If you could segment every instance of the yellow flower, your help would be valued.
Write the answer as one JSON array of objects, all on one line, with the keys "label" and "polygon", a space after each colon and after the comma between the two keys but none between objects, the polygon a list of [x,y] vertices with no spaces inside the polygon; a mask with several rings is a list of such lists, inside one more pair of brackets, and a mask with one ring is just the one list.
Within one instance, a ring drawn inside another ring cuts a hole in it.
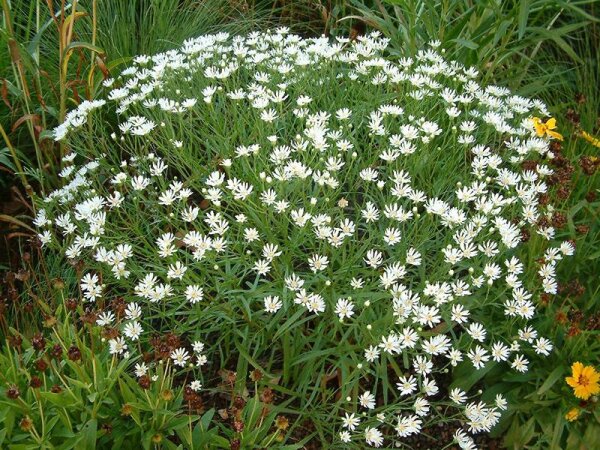
[{"label": "yellow flower", "polygon": [[580,410],[577,408],[572,408],[565,416],[566,420],[567,420],[570,422],[576,421],[580,414]]},{"label": "yellow flower", "polygon": [[582,130],[579,133],[580,136],[594,146],[600,148],[600,139],[598,139],[586,132]]},{"label": "yellow flower", "polygon": [[592,395],[598,394],[600,391],[600,375],[593,366],[585,366],[579,362],[575,362],[572,366],[572,376],[565,379],[568,385],[572,387],[574,391],[574,395],[579,398],[586,400]]},{"label": "yellow flower", "polygon": [[545,135],[549,136],[562,141],[563,140],[563,136],[557,132],[553,130],[557,127],[555,118],[550,118],[544,123],[541,119],[537,117],[532,117],[533,123],[536,132],[539,137],[543,137]]}]

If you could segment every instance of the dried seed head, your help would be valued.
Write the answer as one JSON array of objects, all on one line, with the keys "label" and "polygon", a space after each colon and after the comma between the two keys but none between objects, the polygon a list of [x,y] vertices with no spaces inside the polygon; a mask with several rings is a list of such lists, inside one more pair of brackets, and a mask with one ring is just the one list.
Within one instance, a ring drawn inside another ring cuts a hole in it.
[{"label": "dried seed head", "polygon": [[19,426],[23,431],[28,432],[32,429],[33,425],[33,421],[27,416],[20,420]]},{"label": "dried seed head", "polygon": [[68,298],[66,302],[66,308],[71,311],[75,311],[76,310],[78,305],[78,301],[74,298]]},{"label": "dried seed head", "polygon": [[260,393],[260,398],[263,403],[267,403],[268,404],[272,403],[274,399],[274,394],[271,388],[265,388],[261,394]]},{"label": "dried seed head", "polygon": [[80,349],[76,346],[71,346],[68,351],[68,356],[69,360],[73,361],[77,361],[81,360],[82,355]]},{"label": "dried seed head", "polygon": [[289,422],[288,419],[284,416],[280,416],[282,415],[276,417],[276,425],[277,429],[286,431],[289,426]]},{"label": "dried seed head", "polygon": [[36,368],[39,372],[43,372],[48,368],[48,364],[45,359],[41,358],[35,362],[35,366]]},{"label": "dried seed head", "polygon": [[234,420],[233,423],[233,427],[235,431],[236,432],[241,433],[244,429],[244,424],[242,421]]},{"label": "dried seed head", "polygon": [[52,357],[57,359],[62,357],[63,352],[62,348],[59,344],[55,344],[50,351],[50,354]]},{"label": "dried seed head", "polygon": [[9,336],[8,341],[9,346],[18,349],[20,349],[22,345],[22,339],[21,337],[17,335],[12,335],[14,336]]},{"label": "dried seed head", "polygon": [[138,381],[139,386],[146,390],[150,388],[151,382],[150,376],[146,375],[141,376]]},{"label": "dried seed head", "polygon": [[65,288],[65,284],[63,280],[59,278],[55,279],[54,279],[52,283],[54,289],[59,290],[61,290]]},{"label": "dried seed head", "polygon": [[35,389],[40,388],[42,385],[43,384],[41,379],[37,376],[32,376],[32,377],[29,384],[30,386],[31,387]]},{"label": "dried seed head", "polygon": [[40,333],[36,333],[32,338],[31,342],[33,347],[37,350],[41,351],[45,349],[46,342],[43,335]]},{"label": "dried seed head", "polygon": [[568,121],[577,126],[580,122],[580,116],[574,109],[570,108],[567,111],[565,116]]},{"label": "dried seed head", "polygon": [[133,411],[133,407],[129,404],[127,403],[123,405],[121,409],[121,415],[124,416],[129,416],[131,415]]},{"label": "dried seed head", "polygon": [[259,382],[262,378],[263,376],[262,372],[258,369],[254,369],[256,370],[251,371],[250,376],[251,381],[255,382]]},{"label": "dried seed head", "polygon": [[16,399],[20,396],[20,392],[17,386],[16,385],[12,385],[7,389],[6,394],[9,399]]}]

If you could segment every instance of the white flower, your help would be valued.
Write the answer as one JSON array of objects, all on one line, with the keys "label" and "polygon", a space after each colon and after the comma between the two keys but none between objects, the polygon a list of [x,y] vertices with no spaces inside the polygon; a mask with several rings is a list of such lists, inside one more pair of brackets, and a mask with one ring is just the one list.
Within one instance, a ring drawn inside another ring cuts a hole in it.
[{"label": "white flower", "polygon": [[170,356],[173,361],[174,365],[182,367],[184,367],[190,356],[186,349],[182,348],[178,348],[172,351]]},{"label": "white flower", "polygon": [[361,289],[364,285],[364,281],[360,278],[353,278],[350,283],[352,288],[355,289]]},{"label": "white flower", "polygon": [[507,401],[502,395],[498,394],[497,394],[495,399],[495,403],[498,408],[502,410],[506,410],[508,405]]},{"label": "white flower", "polygon": [[489,361],[489,356],[487,350],[480,346],[478,344],[475,348],[468,351],[467,356],[471,361],[475,367],[475,368],[479,369],[483,368],[486,362]]},{"label": "white flower", "polygon": [[187,267],[184,265],[179,261],[178,261],[174,264],[169,265],[167,274],[167,278],[172,279],[182,279],[186,271],[187,271]]},{"label": "white flower", "polygon": [[353,303],[349,299],[341,298],[336,302],[335,312],[342,321],[345,318],[350,318],[354,313],[353,309],[354,307]]},{"label": "white flower", "polygon": [[315,272],[321,271],[325,269],[328,265],[329,264],[329,260],[327,256],[315,255],[311,256],[308,260],[309,265],[312,271]]},{"label": "white flower", "polygon": [[371,393],[367,391],[362,394],[359,398],[359,402],[362,407],[369,409],[373,409],[375,406],[375,396]]},{"label": "white flower", "polygon": [[344,430],[339,433],[339,437],[341,441],[341,442],[346,443],[351,442],[351,434],[347,431]]},{"label": "white flower", "polygon": [[365,437],[366,443],[372,446],[376,447],[380,447],[383,443],[383,435],[378,429],[370,427],[365,428]]},{"label": "white flower", "polygon": [[185,296],[188,301],[193,304],[195,304],[201,301],[204,297],[204,292],[202,288],[200,286],[196,285],[188,285],[186,288],[185,292]]},{"label": "white flower", "polygon": [[280,300],[278,296],[268,296],[264,298],[264,307],[266,312],[273,313],[277,312],[282,306],[282,302]]},{"label": "white flower", "polygon": [[193,350],[194,352],[199,354],[202,353],[205,347],[205,344],[200,341],[196,341],[192,343]]},{"label": "white flower", "polygon": [[396,385],[402,395],[409,395],[416,391],[417,387],[417,381],[415,377],[411,375],[412,376],[406,377],[400,377],[399,381]]},{"label": "white flower", "polygon": [[127,350],[128,347],[123,337],[117,337],[117,338],[109,340],[109,350],[111,354],[123,354],[123,352]]},{"label": "white flower", "polygon": [[380,352],[377,346],[370,346],[369,348],[364,351],[365,358],[368,362],[372,362],[376,360],[379,356]]},{"label": "white flower", "polygon": [[97,320],[96,321],[97,325],[101,326],[105,326],[111,324],[113,321],[115,317],[113,313],[110,311],[100,313]]},{"label": "white flower", "polygon": [[515,357],[515,358],[511,364],[511,367],[516,370],[520,372],[526,372],[528,369],[528,365],[529,361],[524,357],[525,356],[520,354]]},{"label": "white flower", "polygon": [[345,412],[345,417],[342,418],[342,426],[349,429],[350,431],[354,431],[358,426],[360,423],[360,418],[358,417],[353,413],[349,414]]},{"label": "white flower", "polygon": [[135,365],[135,374],[137,377],[141,377],[147,374],[148,370],[148,368],[144,362],[143,362]]},{"label": "white flower", "polygon": [[466,401],[467,397],[465,392],[459,388],[453,388],[451,391],[449,396],[452,401],[458,404],[462,404]]},{"label": "white flower", "polygon": [[123,333],[129,338],[134,341],[138,340],[140,336],[143,331],[143,329],[140,323],[136,321],[134,321],[129,323],[124,326]]},{"label": "white flower", "polygon": [[547,356],[549,355],[553,348],[553,346],[551,342],[547,339],[543,337],[539,338],[535,341],[534,349],[537,354],[541,354]]}]

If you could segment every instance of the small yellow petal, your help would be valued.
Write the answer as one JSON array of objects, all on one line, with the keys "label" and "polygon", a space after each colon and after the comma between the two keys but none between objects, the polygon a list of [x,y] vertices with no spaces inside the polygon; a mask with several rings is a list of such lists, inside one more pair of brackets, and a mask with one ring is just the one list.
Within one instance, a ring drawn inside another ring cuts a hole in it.
[{"label": "small yellow petal", "polygon": [[585,400],[587,400],[591,395],[591,394],[587,388],[583,386],[579,386],[574,389],[574,395],[578,398]]},{"label": "small yellow petal", "polygon": [[547,130],[547,134],[552,137],[553,137],[558,140],[562,141],[563,140],[563,136],[560,134],[556,132],[549,130]]},{"label": "small yellow petal", "polygon": [[584,131],[580,131],[580,136],[584,138],[587,141],[592,144],[592,145],[600,148],[600,139],[598,139],[594,137],[588,133]]},{"label": "small yellow petal", "polygon": [[577,378],[571,377],[566,377],[565,380],[568,385],[574,388],[576,388],[578,385]]},{"label": "small yellow petal", "polygon": [[575,420],[579,417],[580,413],[579,409],[575,408],[572,408],[565,416],[566,419],[571,422]]}]

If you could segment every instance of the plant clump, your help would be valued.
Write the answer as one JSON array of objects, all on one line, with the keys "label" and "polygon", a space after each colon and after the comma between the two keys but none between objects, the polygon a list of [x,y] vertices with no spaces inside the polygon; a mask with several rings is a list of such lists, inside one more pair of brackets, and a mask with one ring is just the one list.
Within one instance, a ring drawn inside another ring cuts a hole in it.
[{"label": "plant clump", "polygon": [[[119,76],[105,81],[107,98],[81,104],[54,133],[71,150],[64,159],[63,186],[38,202],[37,224],[42,245],[76,263],[83,306],[95,314],[95,323],[105,331],[108,352],[128,360],[139,381],[149,384],[160,360],[180,370],[195,393],[210,388],[208,375],[239,353],[247,354],[296,390],[288,358],[315,374],[310,382],[319,385],[318,374],[338,372],[340,381],[323,389],[331,391],[326,402],[339,426],[331,439],[337,446],[398,445],[435,423],[447,423],[461,448],[475,448],[472,435],[491,430],[509,405],[501,392],[480,392],[478,386],[448,382],[448,373],[459,365],[471,375],[497,365],[522,373],[552,351],[552,342],[536,331],[536,302],[542,294],[557,293],[556,264],[575,251],[571,242],[557,242],[549,219],[555,211],[547,195],[555,122],[540,136],[536,129],[549,114],[544,103],[511,94],[506,88],[478,84],[478,71],[444,59],[435,42],[412,58],[396,58],[385,52],[388,41],[376,33],[354,39],[301,38],[285,29],[233,37],[223,33],[189,39],[180,49],[139,58]],[[245,330],[243,347],[231,345],[236,330]],[[290,355],[292,342],[306,354]]]}]

